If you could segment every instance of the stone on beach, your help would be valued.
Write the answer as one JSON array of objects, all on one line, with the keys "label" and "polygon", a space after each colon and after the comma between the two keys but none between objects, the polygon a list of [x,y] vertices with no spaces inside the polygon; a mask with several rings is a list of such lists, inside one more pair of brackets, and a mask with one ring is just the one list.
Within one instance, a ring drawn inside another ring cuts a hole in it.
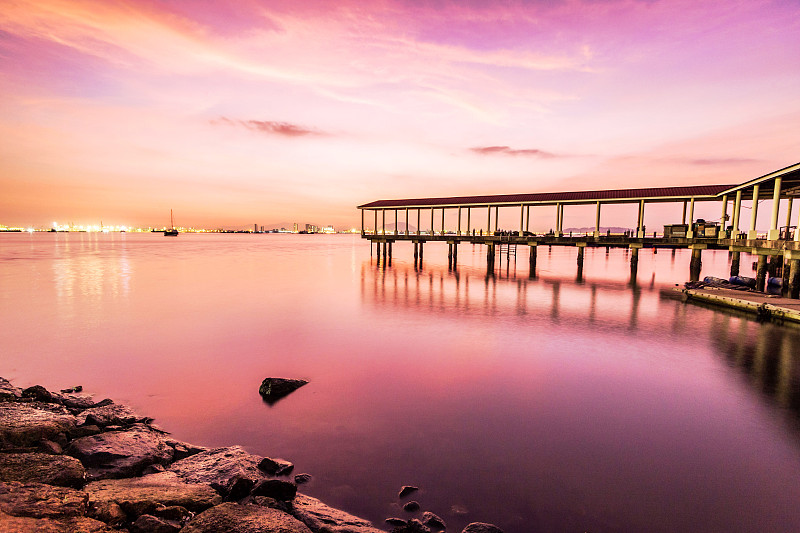
[{"label": "stone on beach", "polygon": [[91,407],[84,410],[77,415],[76,419],[79,426],[86,425],[93,425],[102,427],[107,426],[124,426],[133,424],[139,422],[144,422],[151,421],[151,419],[137,415],[133,410],[126,406],[118,404],[112,404],[108,405]]},{"label": "stone on beach", "polygon": [[267,457],[260,461],[257,468],[270,475],[277,476],[290,474],[294,467],[293,463],[282,459],[274,459]]},{"label": "stone on beach", "polygon": [[117,531],[104,523],[87,517],[45,518],[17,517],[0,512],[0,533],[28,533],[32,532],[43,533],[103,533]]},{"label": "stone on beach", "polygon": [[265,532],[284,533],[312,533],[308,527],[283,511],[253,504],[223,503],[199,514],[190,521],[181,531],[185,533],[217,533],[221,532],[234,533],[261,533]]},{"label": "stone on beach", "polygon": [[9,381],[4,378],[0,378],[0,400],[14,400],[19,399],[22,395],[22,390],[18,387],[13,386]]},{"label": "stone on beach", "polygon": [[86,492],[66,487],[58,487],[41,483],[0,482],[0,511],[13,516],[24,516],[36,518],[85,516],[87,508],[88,496]]},{"label": "stone on beach", "polygon": [[293,379],[268,377],[263,380],[259,388],[259,392],[265,402],[271,405],[293,392],[309,382],[301,379]]},{"label": "stone on beach", "polygon": [[293,501],[290,511],[293,516],[308,526],[312,531],[316,532],[326,527],[328,533],[385,533],[381,530],[376,528],[368,521],[345,512],[328,506],[317,499],[303,494],[297,494]]},{"label": "stone on beach", "polygon": [[241,446],[233,446],[213,449],[198,453],[175,462],[167,469],[176,474],[184,481],[191,483],[205,483],[224,496],[228,496],[230,490],[243,482],[236,480],[246,480],[251,482],[250,487],[267,477],[258,467],[262,458],[248,453]]},{"label": "stone on beach", "polygon": [[166,443],[161,435],[143,424],[136,424],[122,431],[111,431],[76,439],[68,447],[67,454],[79,459],[87,469],[88,478],[93,480],[126,477],[138,475],[150,464],[167,464],[173,457],[173,449]]},{"label": "stone on beach", "polygon": [[76,420],[64,407],[52,404],[4,402],[0,404],[0,448],[35,447],[43,440],[60,441],[65,441],[65,435],[75,428]]},{"label": "stone on beach", "polygon": [[407,502],[403,507],[404,510],[408,512],[415,512],[419,510],[420,508],[420,504],[416,501],[411,501]]},{"label": "stone on beach", "polygon": [[38,482],[52,485],[78,488],[84,484],[86,473],[84,467],[77,459],[67,456],[61,456],[38,453],[2,453],[0,457],[0,481]]},{"label": "stone on beach", "polygon": [[427,511],[422,514],[421,522],[433,530],[445,530],[446,526],[445,522],[438,516],[431,512]]}]

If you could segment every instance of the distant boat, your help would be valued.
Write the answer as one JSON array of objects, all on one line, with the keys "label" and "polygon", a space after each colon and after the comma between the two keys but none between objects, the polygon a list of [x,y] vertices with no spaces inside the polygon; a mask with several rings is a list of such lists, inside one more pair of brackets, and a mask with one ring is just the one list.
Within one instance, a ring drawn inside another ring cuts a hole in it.
[{"label": "distant boat", "polygon": [[173,212],[171,208],[170,212],[171,222],[171,227],[163,232],[164,236],[177,236],[179,233],[177,229],[176,229],[174,225]]}]

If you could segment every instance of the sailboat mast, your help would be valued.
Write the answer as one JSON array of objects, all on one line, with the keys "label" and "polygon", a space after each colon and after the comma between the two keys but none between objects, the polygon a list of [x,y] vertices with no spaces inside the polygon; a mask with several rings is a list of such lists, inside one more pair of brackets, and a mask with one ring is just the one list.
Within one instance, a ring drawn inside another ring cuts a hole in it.
[{"label": "sailboat mast", "polygon": [[171,224],[171,228],[172,228],[176,227],[174,225],[173,215],[173,211],[171,208],[170,212]]}]

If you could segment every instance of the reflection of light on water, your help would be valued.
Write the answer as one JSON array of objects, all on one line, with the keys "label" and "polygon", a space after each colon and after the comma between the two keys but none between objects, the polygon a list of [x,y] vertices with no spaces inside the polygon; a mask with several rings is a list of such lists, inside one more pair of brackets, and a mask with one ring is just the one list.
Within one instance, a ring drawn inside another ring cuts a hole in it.
[{"label": "reflection of light on water", "polygon": [[59,236],[56,245],[57,256],[53,262],[53,273],[57,298],[63,304],[70,303],[72,299],[80,297],[95,300],[107,297],[116,298],[129,296],[131,269],[124,238],[120,246],[100,242],[100,239],[108,239],[104,234],[79,234],[76,238],[71,235]]}]

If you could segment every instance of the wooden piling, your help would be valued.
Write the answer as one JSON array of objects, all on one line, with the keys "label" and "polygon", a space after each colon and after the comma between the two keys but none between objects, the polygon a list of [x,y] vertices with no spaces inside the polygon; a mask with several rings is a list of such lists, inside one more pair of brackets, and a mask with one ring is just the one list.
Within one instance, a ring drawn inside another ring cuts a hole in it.
[{"label": "wooden piling", "polygon": [[732,251],[731,254],[731,263],[730,276],[738,276],[740,271],[740,251]]},{"label": "wooden piling", "polygon": [[766,285],[767,271],[768,270],[767,263],[767,255],[759,255],[757,261],[756,284],[756,290],[760,291],[764,291]]},{"label": "wooden piling", "polygon": [[789,297],[795,299],[800,298],[800,259],[791,258],[789,262],[790,266],[790,274],[788,286],[789,286]]}]

